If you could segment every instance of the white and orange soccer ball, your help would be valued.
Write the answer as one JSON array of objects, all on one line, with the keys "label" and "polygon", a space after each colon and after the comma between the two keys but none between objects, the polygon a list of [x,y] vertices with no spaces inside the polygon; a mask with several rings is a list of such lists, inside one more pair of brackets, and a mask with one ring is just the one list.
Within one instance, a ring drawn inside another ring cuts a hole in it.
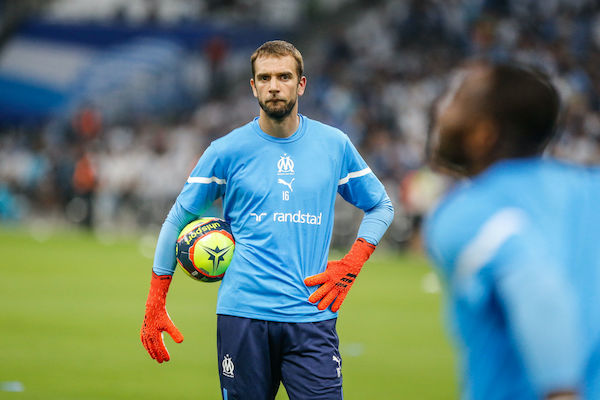
[{"label": "white and orange soccer ball", "polygon": [[178,237],[176,248],[176,256],[177,262],[186,273],[194,279],[205,282],[214,282],[222,279],[233,257],[235,242],[229,224],[224,220],[213,217],[205,217],[194,221],[184,227]]}]

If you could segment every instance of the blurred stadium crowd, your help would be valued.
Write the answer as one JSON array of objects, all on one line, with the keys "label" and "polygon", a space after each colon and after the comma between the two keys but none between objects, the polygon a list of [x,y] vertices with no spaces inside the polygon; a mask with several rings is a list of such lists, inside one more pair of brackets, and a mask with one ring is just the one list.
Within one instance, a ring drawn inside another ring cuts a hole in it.
[{"label": "blurred stadium crowd", "polygon": [[[259,111],[248,85],[250,74],[249,55],[263,41],[278,38],[293,41],[304,55],[308,87],[300,103],[300,112],[346,131],[386,187],[396,206],[397,217],[387,239],[401,246],[413,235],[421,217],[445,188],[446,182],[426,169],[424,158],[432,103],[440,95],[452,71],[466,59],[513,60],[536,65],[552,75],[562,95],[565,107],[560,135],[551,152],[561,158],[589,164],[600,162],[600,6],[596,0],[363,0],[285,0],[274,2],[265,0],[187,1],[64,0],[49,2],[30,2],[26,18],[0,1],[0,112],[0,219],[23,221],[33,218],[45,218],[110,229],[158,227],[192,167],[210,141],[251,120]],[[344,226],[356,223],[355,211],[339,206],[334,244],[347,244]],[[49,78],[55,79],[41,88],[31,86]]]}]

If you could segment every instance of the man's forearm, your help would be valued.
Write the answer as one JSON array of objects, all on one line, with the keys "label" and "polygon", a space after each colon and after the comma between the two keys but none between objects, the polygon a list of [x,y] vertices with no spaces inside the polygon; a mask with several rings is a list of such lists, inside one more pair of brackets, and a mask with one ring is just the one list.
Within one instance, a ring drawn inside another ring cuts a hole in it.
[{"label": "man's forearm", "polygon": [[364,238],[368,242],[372,244],[377,245],[391,223],[394,216],[394,209],[389,197],[386,196],[383,200],[370,210],[366,211],[358,231],[358,237]]},{"label": "man's forearm", "polygon": [[158,275],[172,275],[175,269],[176,264],[175,253],[175,244],[179,234],[184,227],[190,222],[197,218],[197,216],[187,211],[177,202],[175,202],[163,224],[160,232],[156,247],[153,266],[153,272]]}]

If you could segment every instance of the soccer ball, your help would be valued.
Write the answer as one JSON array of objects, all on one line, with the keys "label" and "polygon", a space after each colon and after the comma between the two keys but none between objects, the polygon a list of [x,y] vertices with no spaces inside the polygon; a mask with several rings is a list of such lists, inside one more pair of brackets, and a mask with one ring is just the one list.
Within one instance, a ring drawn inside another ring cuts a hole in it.
[{"label": "soccer ball", "polygon": [[176,245],[176,256],[177,262],[188,275],[194,279],[205,282],[213,282],[221,280],[233,257],[235,242],[229,224],[222,219],[211,217],[206,217],[194,221],[184,227],[180,233]]}]

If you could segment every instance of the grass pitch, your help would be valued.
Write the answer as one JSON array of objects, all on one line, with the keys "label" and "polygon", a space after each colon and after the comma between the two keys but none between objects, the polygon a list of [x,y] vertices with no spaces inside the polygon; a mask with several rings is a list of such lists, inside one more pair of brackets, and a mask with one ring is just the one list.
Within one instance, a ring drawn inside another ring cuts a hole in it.
[{"label": "grass pitch", "polygon": [[[0,399],[86,400],[91,399],[220,399],[217,371],[215,302],[218,285],[195,282],[177,270],[167,301],[169,313],[186,338],[182,344],[176,344],[165,334],[172,361],[159,365],[148,356],[140,343],[139,334],[150,277],[152,247],[155,238],[99,238],[85,233],[40,233],[0,228]],[[425,261],[420,256],[378,251],[367,264],[341,309],[338,325],[343,360],[344,394],[345,400],[372,399],[457,399],[453,355],[442,326],[439,293],[429,293],[436,288]],[[277,400],[288,398],[282,388]]]}]

